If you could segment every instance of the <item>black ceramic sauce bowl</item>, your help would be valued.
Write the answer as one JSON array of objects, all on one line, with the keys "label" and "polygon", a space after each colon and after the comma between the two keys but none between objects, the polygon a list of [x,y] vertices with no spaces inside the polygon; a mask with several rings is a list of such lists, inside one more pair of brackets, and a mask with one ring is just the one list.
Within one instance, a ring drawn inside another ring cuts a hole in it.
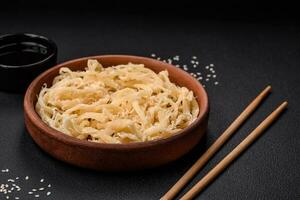
[{"label": "black ceramic sauce bowl", "polygon": [[12,92],[19,92],[23,93],[34,78],[42,72],[51,67],[55,65],[57,60],[57,47],[55,43],[47,38],[46,37],[33,34],[9,34],[0,36],[0,90]]}]

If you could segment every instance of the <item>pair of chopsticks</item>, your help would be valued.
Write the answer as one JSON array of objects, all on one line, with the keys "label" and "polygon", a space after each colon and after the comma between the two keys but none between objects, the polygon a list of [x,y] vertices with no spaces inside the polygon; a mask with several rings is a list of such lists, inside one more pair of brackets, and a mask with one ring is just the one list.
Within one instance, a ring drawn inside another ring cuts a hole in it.
[{"label": "pair of chopsticks", "polygon": [[[259,105],[271,91],[271,86],[267,86],[246,108],[232,123],[223,133],[194,164],[178,181],[160,200],[170,200],[174,198],[183,188],[196,174],[223,145],[243,123],[256,109]],[[237,146],[221,161],[210,171],[193,187],[183,196],[179,199],[184,200],[188,200],[193,198],[199,193],[210,183],[224,170],[245,150],[262,134],[264,130],[268,128],[285,109],[288,103],[285,101],[278,107],[266,118]]]}]

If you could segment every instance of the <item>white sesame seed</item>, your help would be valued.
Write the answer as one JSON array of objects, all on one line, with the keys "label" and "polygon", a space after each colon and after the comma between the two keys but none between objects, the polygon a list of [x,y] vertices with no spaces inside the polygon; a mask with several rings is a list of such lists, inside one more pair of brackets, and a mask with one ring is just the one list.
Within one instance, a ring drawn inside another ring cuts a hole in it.
[{"label": "white sesame seed", "polygon": [[39,188],[40,191],[43,191],[45,189],[43,188]]},{"label": "white sesame seed", "polygon": [[180,65],[175,65],[176,67],[180,67]]},{"label": "white sesame seed", "polygon": [[208,78],[204,79],[208,82],[210,79]]},{"label": "white sesame seed", "polygon": [[168,59],[168,63],[171,64],[172,64],[172,60],[170,59]]},{"label": "white sesame seed", "polygon": [[6,169],[6,172],[9,172],[9,169]]},{"label": "white sesame seed", "polygon": [[216,82],[213,83],[216,85],[218,85],[220,83],[216,81]]},{"label": "white sesame seed", "polygon": [[204,67],[207,69],[209,69],[209,66]]},{"label": "white sesame seed", "polygon": [[4,173],[7,171],[3,169],[0,171]]},{"label": "white sesame seed", "polygon": [[40,196],[38,194],[34,196],[37,198]]},{"label": "white sesame seed", "polygon": [[29,176],[27,176],[26,175],[25,180],[28,180],[29,178]]},{"label": "white sesame seed", "polygon": [[198,77],[197,80],[202,80],[203,78],[202,77]]},{"label": "white sesame seed", "polygon": [[38,190],[36,189],[32,189],[33,192],[34,190],[34,192]]},{"label": "white sesame seed", "polygon": [[198,72],[195,74],[200,75],[201,75],[201,72]]},{"label": "white sesame seed", "polygon": [[151,57],[155,57],[157,56],[153,53],[152,52]]},{"label": "white sesame seed", "polygon": [[52,192],[47,192],[46,194],[48,197],[51,193]]},{"label": "white sesame seed", "polygon": [[211,77],[216,78],[216,75],[215,74]]},{"label": "white sesame seed", "polygon": [[178,61],[179,61],[179,55],[177,55],[173,57],[173,60]]},{"label": "white sesame seed", "polygon": [[193,65],[194,68],[198,67],[196,66],[198,65]]},{"label": "white sesame seed", "polygon": [[17,180],[20,178],[18,177],[14,178]]},{"label": "white sesame seed", "polygon": [[197,59],[197,57],[195,56],[191,57],[194,59]]},{"label": "white sesame seed", "polygon": [[191,60],[191,63],[194,64],[196,62],[193,60]]},{"label": "white sesame seed", "polygon": [[19,197],[15,197],[16,200],[20,198]]},{"label": "white sesame seed", "polygon": [[9,196],[6,196],[6,199],[9,199]]},{"label": "white sesame seed", "polygon": [[15,182],[15,180],[11,179],[6,180],[9,182]]},{"label": "white sesame seed", "polygon": [[211,74],[207,74],[207,77],[211,77]]},{"label": "white sesame seed", "polygon": [[155,59],[159,60],[162,58],[158,57]]},{"label": "white sesame seed", "polygon": [[20,191],[21,189],[22,188],[17,188],[17,191]]},{"label": "white sesame seed", "polygon": [[51,184],[48,184],[49,189],[51,186]]},{"label": "white sesame seed", "polygon": [[203,89],[204,88],[207,86],[203,85]]},{"label": "white sesame seed", "polygon": [[30,194],[30,195],[34,193],[30,191],[27,193]]},{"label": "white sesame seed", "polygon": [[213,65],[215,64],[210,64],[211,67],[215,66]]}]

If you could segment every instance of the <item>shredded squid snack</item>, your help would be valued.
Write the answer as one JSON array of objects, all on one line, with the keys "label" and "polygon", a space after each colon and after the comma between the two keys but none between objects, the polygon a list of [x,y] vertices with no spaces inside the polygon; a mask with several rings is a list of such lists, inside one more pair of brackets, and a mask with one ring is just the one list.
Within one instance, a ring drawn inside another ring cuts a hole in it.
[{"label": "shredded squid snack", "polygon": [[88,60],[86,71],[72,71],[68,68],[61,68],[58,76],[54,78],[53,83],[51,87],[43,86],[38,96],[36,106],[36,110],[42,120],[51,127],[68,135],[79,139],[102,143],[118,143],[122,144],[126,143],[150,141],[170,137],[189,125],[197,118],[199,111],[199,106],[194,97],[193,92],[184,87],[180,87],[170,82],[167,71],[162,71],[157,74],[150,69],[145,68],[143,64],[135,64],[119,65],[105,68],[96,60]]}]

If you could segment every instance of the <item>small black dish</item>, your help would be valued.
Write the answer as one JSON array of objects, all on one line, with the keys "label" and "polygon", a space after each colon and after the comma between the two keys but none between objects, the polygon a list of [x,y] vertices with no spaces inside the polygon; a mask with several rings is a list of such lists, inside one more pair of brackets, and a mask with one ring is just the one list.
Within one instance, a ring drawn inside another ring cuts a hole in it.
[{"label": "small black dish", "polygon": [[24,93],[27,87],[34,78],[42,72],[51,67],[56,65],[57,59],[57,47],[55,43],[47,38],[46,37],[33,34],[25,34],[21,33],[19,34],[9,34],[0,36],[0,90],[11,92],[17,92]]}]

